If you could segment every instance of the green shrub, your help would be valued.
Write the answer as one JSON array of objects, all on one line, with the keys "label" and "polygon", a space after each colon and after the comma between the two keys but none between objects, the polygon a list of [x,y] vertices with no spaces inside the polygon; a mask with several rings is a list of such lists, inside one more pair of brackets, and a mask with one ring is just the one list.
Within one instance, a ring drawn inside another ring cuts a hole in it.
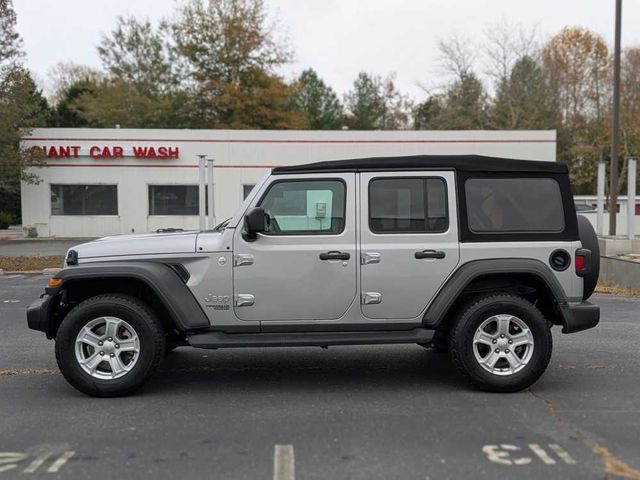
[{"label": "green shrub", "polygon": [[0,212],[0,229],[6,229],[11,225],[13,220],[11,215],[9,213],[2,211],[4,212]]}]

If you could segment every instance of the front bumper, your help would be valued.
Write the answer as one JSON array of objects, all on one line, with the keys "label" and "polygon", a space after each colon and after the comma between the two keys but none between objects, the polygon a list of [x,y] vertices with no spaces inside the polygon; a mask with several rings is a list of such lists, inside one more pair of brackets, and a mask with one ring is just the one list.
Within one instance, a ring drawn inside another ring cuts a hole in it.
[{"label": "front bumper", "polygon": [[53,333],[51,321],[52,315],[52,302],[54,297],[45,294],[43,297],[30,304],[27,309],[27,318],[28,328],[46,333],[48,338],[52,338]]},{"label": "front bumper", "polygon": [[570,303],[562,306],[563,316],[562,329],[562,333],[574,333],[595,327],[599,323],[600,315],[600,306],[594,305],[587,301],[584,301],[580,303]]}]

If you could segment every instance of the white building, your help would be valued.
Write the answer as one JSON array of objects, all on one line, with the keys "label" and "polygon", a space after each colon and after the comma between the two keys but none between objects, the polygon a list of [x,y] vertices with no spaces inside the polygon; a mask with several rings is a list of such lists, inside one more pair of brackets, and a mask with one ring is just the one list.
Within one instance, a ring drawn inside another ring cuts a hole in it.
[{"label": "white building", "polygon": [[231,216],[255,183],[273,167],[327,160],[366,157],[429,154],[474,154],[533,160],[556,161],[556,132],[552,131],[274,131],[228,130],[90,129],[35,129],[24,141],[25,146],[42,148],[47,156],[47,168],[35,169],[42,181],[37,185],[22,184],[22,218],[24,227],[35,227],[40,237],[98,237],[112,234],[155,231],[160,228],[196,229],[198,225],[198,154],[215,158],[215,218],[220,221]]}]

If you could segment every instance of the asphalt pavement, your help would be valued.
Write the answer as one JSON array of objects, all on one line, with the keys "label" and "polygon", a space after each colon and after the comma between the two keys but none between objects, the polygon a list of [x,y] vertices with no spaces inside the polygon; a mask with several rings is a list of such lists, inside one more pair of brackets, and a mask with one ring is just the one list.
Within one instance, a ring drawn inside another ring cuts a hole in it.
[{"label": "asphalt pavement", "polygon": [[547,372],[530,390],[515,394],[487,394],[472,389],[461,379],[446,355],[412,345],[316,348],[246,349],[207,351],[182,347],[168,356],[146,388],[130,398],[94,399],[77,392],[65,382],[56,367],[53,342],[26,328],[25,307],[43,291],[45,276],[0,275],[0,478],[108,479],[112,478],[197,479],[348,479],[621,478],[640,479],[640,315],[640,299],[603,296],[593,298],[602,307],[603,319],[597,329],[567,336],[554,327],[554,354]]}]

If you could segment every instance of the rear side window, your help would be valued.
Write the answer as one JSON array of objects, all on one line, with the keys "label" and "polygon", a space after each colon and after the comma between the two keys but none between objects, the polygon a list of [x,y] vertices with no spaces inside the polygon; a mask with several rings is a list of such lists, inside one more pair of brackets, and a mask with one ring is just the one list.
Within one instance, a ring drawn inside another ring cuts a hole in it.
[{"label": "rear side window", "polygon": [[565,223],[562,198],[558,182],[551,178],[470,178],[465,181],[465,190],[469,229],[476,233],[507,233],[530,232],[557,233],[564,231]]},{"label": "rear side window", "polygon": [[443,232],[448,229],[448,223],[446,187],[445,181],[440,178],[394,178],[374,178],[369,185],[369,222],[370,230],[375,233],[434,233]]}]

